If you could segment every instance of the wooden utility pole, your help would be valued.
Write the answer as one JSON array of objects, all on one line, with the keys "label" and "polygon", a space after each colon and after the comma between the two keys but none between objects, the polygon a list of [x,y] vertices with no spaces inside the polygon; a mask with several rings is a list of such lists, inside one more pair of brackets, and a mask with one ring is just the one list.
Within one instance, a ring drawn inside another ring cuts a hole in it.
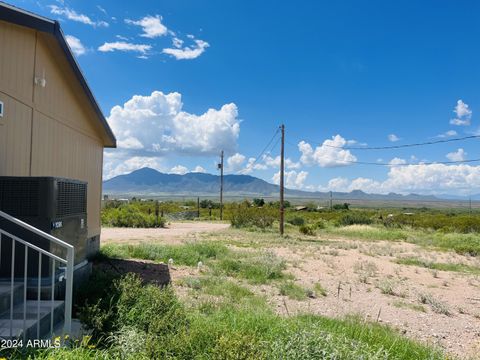
[{"label": "wooden utility pole", "polygon": [[284,155],[285,135],[285,127],[283,123],[280,128],[281,128],[281,146],[280,169],[280,233],[283,237],[284,231],[284,159],[285,153]]},{"label": "wooden utility pole", "polygon": [[197,197],[197,217],[200,218],[200,199],[201,198]]},{"label": "wooden utility pole", "polygon": [[332,199],[333,201],[332,196],[332,191],[330,191],[330,210],[334,209],[333,208],[333,202]]},{"label": "wooden utility pole", "polygon": [[220,220],[223,220],[223,184],[224,164],[224,152],[222,149],[221,154],[221,161],[219,165],[218,163],[218,166],[220,170]]}]

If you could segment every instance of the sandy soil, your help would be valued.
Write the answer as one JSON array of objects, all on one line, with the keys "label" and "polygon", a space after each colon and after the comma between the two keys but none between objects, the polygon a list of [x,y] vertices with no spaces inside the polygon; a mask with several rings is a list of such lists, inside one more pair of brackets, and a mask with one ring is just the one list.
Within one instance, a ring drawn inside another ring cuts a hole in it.
[{"label": "sandy soil", "polygon": [[136,228],[102,228],[101,237],[101,244],[115,243],[122,244],[122,243],[135,244],[143,242],[179,243],[185,240],[186,237],[193,236],[200,233],[207,232],[212,232],[226,229],[231,225],[224,223],[192,222],[174,222],[169,224],[166,228],[156,228],[152,229]]},{"label": "sandy soil", "polygon": [[[415,266],[397,265],[394,260],[402,256],[413,256],[440,262],[463,263],[472,265],[479,260],[464,257],[453,253],[439,253],[426,250],[411,244],[384,242],[369,243],[346,240],[342,240],[320,248],[309,246],[303,249],[276,248],[273,252],[289,261],[289,272],[295,276],[296,282],[307,288],[313,288],[315,283],[320,283],[327,291],[327,297],[320,296],[304,301],[296,301],[280,296],[277,288],[266,286],[262,289],[279,313],[288,314],[311,312],[331,317],[357,314],[371,321],[376,321],[393,326],[409,337],[438,345],[448,352],[463,358],[469,356],[476,357],[480,352],[480,280],[477,276],[445,271],[435,271]],[[433,300],[443,305],[450,315],[438,313],[438,308],[429,304],[423,304],[420,299],[421,294],[429,294]],[[390,294],[384,294],[381,289],[385,287],[387,283],[394,291]],[[425,312],[413,308],[413,306],[422,306]]]},{"label": "sandy soil", "polygon": [[[287,271],[294,276],[296,283],[307,289],[313,289],[317,282],[327,290],[327,296],[320,295],[301,301],[293,300],[279,294],[278,283],[256,286],[242,283],[260,295],[264,296],[279,314],[290,315],[309,312],[332,317],[340,317],[353,314],[397,328],[408,337],[440,346],[448,353],[464,358],[480,359],[480,276],[450,271],[436,271],[416,266],[401,265],[394,262],[401,257],[415,257],[439,263],[457,263],[480,267],[480,259],[423,248],[413,244],[387,241],[367,241],[338,238],[316,239],[311,237],[306,241],[295,241],[287,243],[266,245],[268,249],[287,261]],[[211,234],[222,230],[234,237],[249,238],[252,234],[229,232],[227,224],[190,222],[186,223],[174,223],[167,229],[119,229],[105,228],[102,232],[102,242],[131,243],[147,242],[180,243],[194,239],[224,240],[228,237]],[[170,269],[170,275],[174,283],[186,276],[200,276],[198,269],[179,266]],[[421,297],[426,294],[439,306],[421,302]],[[180,287],[178,291],[180,296],[189,296],[187,290]],[[385,294],[385,283],[392,289]],[[252,247],[251,251],[263,251]],[[446,309],[448,315],[440,313]]]},{"label": "sandy soil", "polygon": [[[394,327],[410,338],[441,347],[448,353],[463,358],[480,359],[480,277],[476,275],[446,271],[435,271],[421,267],[396,264],[395,260],[401,257],[414,257],[441,263],[461,263],[479,267],[480,259],[464,256],[451,252],[438,252],[411,244],[399,242],[381,241],[372,242],[337,238],[329,238],[330,243],[321,245],[306,242],[270,247],[267,251],[272,251],[287,261],[287,271],[295,277],[295,283],[307,289],[313,289],[316,283],[320,283],[327,291],[327,296],[316,295],[312,298],[300,301],[290,299],[279,293],[278,285],[272,284],[256,286],[243,283],[256,293],[266,297],[268,301],[279,314],[290,315],[305,313],[313,313],[331,317],[343,317],[347,315],[357,315],[370,321],[374,321]],[[183,267],[170,270],[173,282],[186,276],[200,276],[198,269]],[[421,296],[426,294],[438,304],[442,310],[429,303],[422,303]],[[393,290],[390,294],[381,292],[385,287],[387,283]],[[447,309],[448,315],[439,312]]]}]

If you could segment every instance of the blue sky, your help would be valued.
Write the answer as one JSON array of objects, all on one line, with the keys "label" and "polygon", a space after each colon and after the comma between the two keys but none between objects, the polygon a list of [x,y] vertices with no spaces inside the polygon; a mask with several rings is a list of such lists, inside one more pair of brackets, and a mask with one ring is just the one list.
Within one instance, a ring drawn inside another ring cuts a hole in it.
[{"label": "blue sky", "polygon": [[43,1],[17,0],[9,3],[60,21],[90,85],[119,140],[119,148],[105,152],[105,179],[146,165],[167,172],[204,171],[214,173],[219,151],[225,148],[228,173],[247,173],[271,181],[278,181],[278,145],[254,164],[249,159],[257,157],[282,122],[286,124],[287,186],[300,189],[349,191],[357,188],[368,192],[433,193],[468,194],[480,192],[480,169],[476,163],[444,165],[440,164],[390,167],[354,165],[355,161],[407,164],[480,158],[477,139],[423,147],[382,151],[343,150],[328,146],[396,145],[476,134],[480,130],[477,116],[480,106],[478,95],[480,52],[478,48],[480,3],[473,1],[303,1],[295,2],[263,1],[138,1],[132,2],[104,1]]}]

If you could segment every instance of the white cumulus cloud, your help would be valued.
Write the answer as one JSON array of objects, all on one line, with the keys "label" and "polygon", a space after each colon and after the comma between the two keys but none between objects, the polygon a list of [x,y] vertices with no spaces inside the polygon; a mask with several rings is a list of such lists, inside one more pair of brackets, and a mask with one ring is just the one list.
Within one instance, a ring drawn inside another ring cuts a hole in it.
[{"label": "white cumulus cloud", "polygon": [[154,16],[147,16],[137,21],[132,20],[128,19],[125,19],[125,23],[135,25],[142,27],[144,33],[139,36],[150,38],[154,38],[166,35],[168,31],[167,27],[162,23],[162,18],[159,14]]},{"label": "white cumulus cloud", "polygon": [[460,148],[456,150],[456,151],[448,153],[446,156],[450,161],[464,161],[466,158],[467,153],[465,152],[463,148]]},{"label": "white cumulus cloud", "polygon": [[192,171],[192,172],[197,173],[205,173],[207,172],[206,169],[199,165],[197,165]]},{"label": "white cumulus cloud", "polygon": [[[279,155],[274,158],[269,155],[264,155],[263,158],[263,162],[266,166],[268,168],[279,168],[280,166],[280,161],[281,159]],[[285,168],[288,169],[298,169],[302,166],[299,162],[295,162],[290,159],[291,158],[286,158],[285,161]]]},{"label": "white cumulus cloud", "polygon": [[180,165],[176,165],[170,169],[170,173],[181,175],[188,173],[188,168],[184,166]]},{"label": "white cumulus cloud", "polygon": [[60,7],[56,5],[51,5],[49,6],[51,14],[59,15],[63,16],[70,20],[92,26],[97,27],[108,27],[109,25],[106,21],[94,21],[86,15],[78,13],[74,10],[67,7]]},{"label": "white cumulus cloud", "polygon": [[460,126],[469,126],[471,122],[472,112],[472,111],[466,103],[464,103],[461,99],[457,101],[457,105],[455,107],[453,111],[456,115],[456,118],[450,120],[450,124]]},{"label": "white cumulus cloud", "polygon": [[358,159],[347,149],[341,149],[348,143],[341,135],[337,135],[329,139],[325,140],[321,146],[317,146],[314,150],[309,143],[302,141],[298,144],[299,151],[302,153],[300,160],[302,164],[309,165],[317,165],[321,167],[337,167],[350,165]]},{"label": "white cumulus cloud", "polygon": [[[303,171],[297,172],[294,170],[290,171],[286,171],[285,174],[285,185],[287,188],[294,189],[304,189],[305,187],[305,182],[307,177],[309,173],[307,171]],[[278,172],[273,175],[272,179],[273,183],[278,185],[280,181],[280,172]]]},{"label": "white cumulus cloud", "polygon": [[98,48],[99,51],[104,52],[122,51],[125,52],[138,52],[142,54],[146,54],[152,47],[151,45],[143,44],[138,44],[130,43],[123,41],[118,41],[114,42],[106,42]]},{"label": "white cumulus cloud", "polygon": [[362,190],[369,193],[385,193],[393,192],[406,194],[410,193],[431,194],[443,194],[447,193],[464,195],[480,191],[480,166],[473,166],[465,164],[452,165],[440,164],[423,164],[418,165],[409,165],[394,167],[390,168],[386,179],[382,181],[362,177],[351,180],[344,178],[335,178],[330,180],[327,186],[320,187],[320,190],[348,191],[357,190]]},{"label": "white cumulus cloud", "polygon": [[210,46],[208,42],[201,40],[194,40],[195,46],[189,46],[182,48],[180,42],[174,43],[175,48],[164,48],[162,52],[171,56],[178,60],[183,60],[194,59],[198,57],[204,53],[206,49]]},{"label": "white cumulus cloud", "polygon": [[227,170],[233,172],[240,170],[246,159],[247,158],[243,155],[239,153],[235,153],[235,154],[227,158]]},{"label": "white cumulus cloud", "polygon": [[387,137],[390,142],[396,142],[400,140],[400,139],[397,135],[393,134],[389,134]]},{"label": "white cumulus cloud", "polygon": [[169,152],[174,152],[195,155],[215,154],[222,150],[234,152],[240,131],[240,125],[237,106],[233,103],[223,105],[220,109],[210,109],[199,115],[186,112],[182,110],[183,106],[181,94],[177,92],[166,94],[160,91],[155,91],[146,96],[135,95],[122,106],[118,105],[112,108],[108,120],[118,140],[119,148],[133,149],[155,156]]},{"label": "white cumulus cloud", "polygon": [[450,130],[436,136],[438,138],[446,138],[456,136],[459,134],[454,130]]},{"label": "white cumulus cloud", "polygon": [[70,35],[66,35],[65,37],[68,44],[70,48],[76,56],[80,56],[86,53],[86,49],[79,39],[77,37]]},{"label": "white cumulus cloud", "polygon": [[389,161],[390,166],[391,165],[403,165],[407,163],[406,160],[401,158],[396,157]]}]

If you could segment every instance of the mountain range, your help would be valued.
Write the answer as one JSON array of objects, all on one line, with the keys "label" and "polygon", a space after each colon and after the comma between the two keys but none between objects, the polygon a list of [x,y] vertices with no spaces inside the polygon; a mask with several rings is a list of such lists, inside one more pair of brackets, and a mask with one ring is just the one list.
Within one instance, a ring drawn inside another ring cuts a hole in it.
[{"label": "mountain range", "polygon": [[[204,173],[188,173],[183,175],[162,173],[150,168],[143,168],[127,174],[119,175],[103,182],[103,194],[156,196],[163,195],[198,196],[216,196],[219,192],[220,176]],[[271,197],[278,196],[279,186],[249,175],[224,175],[224,196],[239,196],[252,197],[256,196]],[[440,199],[431,195],[425,195],[411,194],[405,195],[393,193],[385,194],[368,194],[360,190],[355,190],[350,192],[333,192],[332,196],[337,200],[398,200],[435,201]],[[331,196],[329,192],[312,192],[290,189],[285,189],[285,197],[327,199]]]}]

